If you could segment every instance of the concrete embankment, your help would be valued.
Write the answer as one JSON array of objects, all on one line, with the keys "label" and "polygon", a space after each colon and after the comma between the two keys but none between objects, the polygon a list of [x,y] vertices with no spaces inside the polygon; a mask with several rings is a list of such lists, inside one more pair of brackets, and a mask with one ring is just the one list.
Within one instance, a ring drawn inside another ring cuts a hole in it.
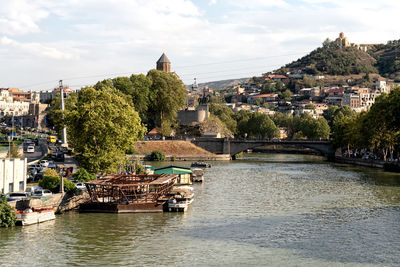
[{"label": "concrete embankment", "polygon": [[339,163],[349,164],[361,166],[376,168],[384,168],[384,163],[383,161],[371,160],[367,160],[351,158],[339,157],[335,157],[333,161]]},{"label": "concrete embankment", "polygon": [[[25,203],[22,205],[29,207],[39,209],[54,209],[57,213],[61,213],[79,208],[79,205],[89,200],[89,194],[85,191],[78,191],[75,195],[71,195],[64,193],[53,194],[52,196],[48,197],[38,198],[34,198],[26,200],[27,201],[30,203]],[[13,201],[9,203],[12,207],[17,208],[17,201]]]}]

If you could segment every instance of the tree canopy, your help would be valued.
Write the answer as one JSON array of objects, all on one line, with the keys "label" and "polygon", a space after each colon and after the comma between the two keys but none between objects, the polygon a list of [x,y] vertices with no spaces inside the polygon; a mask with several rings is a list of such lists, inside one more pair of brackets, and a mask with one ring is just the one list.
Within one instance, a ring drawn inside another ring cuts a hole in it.
[{"label": "tree canopy", "polygon": [[144,136],[145,128],[141,123],[138,113],[134,110],[131,99],[117,90],[103,83],[100,90],[90,87],[83,88],[78,95],[76,99],[76,103],[66,113],[65,120],[67,125],[69,142],[73,148],[82,167],[93,173],[116,171],[119,164],[124,163],[125,157],[125,151],[134,145],[135,141]]},{"label": "tree canopy", "polygon": [[150,103],[149,112],[152,116],[148,118],[153,120],[155,126],[160,128],[164,135],[169,131],[170,125],[174,122],[177,115],[177,111],[184,106],[186,95],[187,93],[183,82],[171,74],[156,70],[150,70],[147,75],[147,76],[151,81],[149,96]]}]

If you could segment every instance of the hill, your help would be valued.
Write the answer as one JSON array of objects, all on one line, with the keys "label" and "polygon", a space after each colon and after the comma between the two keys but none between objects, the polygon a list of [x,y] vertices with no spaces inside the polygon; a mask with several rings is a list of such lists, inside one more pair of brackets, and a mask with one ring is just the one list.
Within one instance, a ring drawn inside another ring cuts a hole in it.
[{"label": "hill", "polygon": [[395,41],[390,41],[385,45],[375,45],[369,52],[376,60],[376,67],[381,75],[390,78],[395,78],[400,76],[400,39]]},{"label": "hill", "polygon": [[[207,86],[216,90],[222,90],[230,86],[239,84],[247,81],[250,78],[241,78],[237,79],[232,79],[216,81],[209,82],[203,83],[198,84],[199,88],[203,88],[203,87]],[[187,89],[191,89],[191,85],[186,85]]]},{"label": "hill", "polygon": [[[301,70],[308,74],[314,75],[318,74],[333,75],[344,75],[364,73],[379,73],[375,65],[377,61],[375,58],[368,53],[358,49],[355,47],[338,47],[333,44],[335,43],[329,43],[312,51],[311,53],[293,62],[288,64],[284,67],[290,71],[297,70]],[[282,67],[280,71],[284,71]]]}]

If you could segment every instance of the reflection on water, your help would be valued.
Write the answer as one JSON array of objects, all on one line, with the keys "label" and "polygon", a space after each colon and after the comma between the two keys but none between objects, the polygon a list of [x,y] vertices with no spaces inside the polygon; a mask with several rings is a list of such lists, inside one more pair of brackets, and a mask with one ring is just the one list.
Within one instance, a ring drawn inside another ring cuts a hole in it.
[{"label": "reflection on water", "polygon": [[[300,155],[264,154],[249,154],[245,159],[229,162],[214,162],[212,169],[207,169],[204,184],[194,185],[196,199],[186,213],[132,214],[88,214],[70,213],[60,216],[54,221],[26,227],[18,227],[11,229],[0,229],[0,265],[9,266],[77,265],[184,266],[218,266],[303,265],[316,266],[381,264],[386,265],[400,265],[400,225],[400,198],[399,175],[368,169],[364,169],[328,163],[321,157]],[[181,165],[191,164],[184,161]]]}]

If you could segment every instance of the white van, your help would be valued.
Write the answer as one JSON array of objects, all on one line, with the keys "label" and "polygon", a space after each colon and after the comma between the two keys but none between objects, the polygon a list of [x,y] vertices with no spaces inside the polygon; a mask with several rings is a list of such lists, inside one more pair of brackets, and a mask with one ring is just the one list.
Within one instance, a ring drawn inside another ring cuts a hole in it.
[{"label": "white van", "polygon": [[35,147],[31,145],[29,147],[28,145],[26,152],[29,153],[34,153],[35,151]]}]

